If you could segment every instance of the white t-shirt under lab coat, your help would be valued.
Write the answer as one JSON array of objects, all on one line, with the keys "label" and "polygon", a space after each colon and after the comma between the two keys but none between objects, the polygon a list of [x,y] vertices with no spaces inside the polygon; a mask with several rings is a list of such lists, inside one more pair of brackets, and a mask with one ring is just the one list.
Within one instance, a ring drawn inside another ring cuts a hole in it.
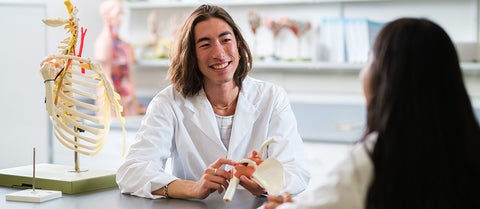
[{"label": "white t-shirt under lab coat", "polygon": [[[304,191],[308,184],[310,178],[310,174],[303,159],[303,143],[297,129],[297,123],[286,93],[283,89],[271,83],[245,77],[238,99],[232,126],[228,150],[221,139],[214,112],[203,90],[197,96],[184,98],[171,85],[158,93],[150,103],[134,142],[131,146],[123,163],[118,169],[116,180],[122,193],[126,193],[147,198],[161,198],[150,193],[179,178],[196,181],[201,177],[205,169],[220,157],[224,157],[237,161],[250,156],[252,150],[258,150],[263,142],[271,136],[278,136],[279,142],[268,145],[265,156],[275,156],[282,164],[285,170],[282,191],[296,194]],[[165,172],[165,164],[170,156],[172,161],[172,173]]]},{"label": "white t-shirt under lab coat", "polygon": [[[326,180],[313,188],[306,191],[294,198],[292,203],[285,203],[276,208],[279,209],[365,209],[365,204],[366,196],[373,177],[373,165],[368,153],[372,151],[377,138],[377,132],[368,135],[364,143],[357,143],[348,154],[328,175]],[[262,206],[258,208],[264,208]]]}]

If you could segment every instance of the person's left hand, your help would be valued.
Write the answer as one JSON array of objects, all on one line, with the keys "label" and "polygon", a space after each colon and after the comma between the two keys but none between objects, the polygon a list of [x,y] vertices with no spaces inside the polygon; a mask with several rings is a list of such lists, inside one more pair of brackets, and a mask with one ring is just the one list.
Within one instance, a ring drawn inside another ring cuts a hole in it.
[{"label": "person's left hand", "polygon": [[255,196],[259,196],[266,193],[266,190],[258,185],[256,182],[247,177],[243,175],[238,179],[240,179],[240,183],[239,184],[249,191]]}]

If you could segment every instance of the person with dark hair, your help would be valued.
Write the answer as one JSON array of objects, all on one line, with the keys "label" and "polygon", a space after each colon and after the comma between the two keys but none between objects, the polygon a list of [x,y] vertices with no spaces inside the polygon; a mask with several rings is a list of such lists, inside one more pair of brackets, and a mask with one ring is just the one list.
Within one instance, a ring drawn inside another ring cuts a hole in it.
[{"label": "person with dark hair", "polygon": [[[272,136],[277,136],[278,142],[269,145],[264,156],[273,157],[280,161],[284,169],[284,179],[282,191],[296,194],[304,191],[308,184],[310,175],[302,158],[303,150],[302,140],[298,132],[296,120],[286,93],[282,88],[271,83],[255,79],[248,76],[252,66],[252,58],[249,48],[238,27],[229,14],[223,8],[212,5],[201,5],[192,12],[178,32],[172,54],[168,77],[172,84],[164,89],[155,96],[148,107],[135,141],[131,146],[127,156],[117,172],[117,182],[122,192],[137,196],[155,199],[164,197],[169,198],[204,199],[214,192],[222,193],[228,186],[231,175],[228,170],[239,160],[249,156],[252,151],[259,148],[265,140]],[[241,175],[240,185],[255,196],[264,195],[266,191],[251,179]],[[166,171],[166,163],[170,157],[172,173]]]},{"label": "person with dark hair", "polygon": [[447,34],[439,25],[425,18],[400,18],[389,23],[381,30],[374,44],[368,64],[361,73],[367,105],[366,135],[355,145],[346,157],[328,176],[328,180],[299,196],[292,198],[287,194],[276,197],[269,195],[269,201],[261,208],[293,208],[406,209],[451,209],[480,208],[480,200],[477,194],[480,187],[480,154],[477,150],[480,146],[480,126],[474,115],[473,108],[464,83],[457,53],[451,40]]}]

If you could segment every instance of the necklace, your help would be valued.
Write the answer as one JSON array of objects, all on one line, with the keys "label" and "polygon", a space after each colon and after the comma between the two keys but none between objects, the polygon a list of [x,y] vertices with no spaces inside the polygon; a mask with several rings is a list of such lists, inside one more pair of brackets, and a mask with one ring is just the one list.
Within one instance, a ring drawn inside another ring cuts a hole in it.
[{"label": "necklace", "polygon": [[[228,110],[232,105],[236,104],[237,98],[238,100],[239,91],[235,94],[234,95],[233,101],[228,104],[224,106],[219,106],[215,105],[211,102],[210,102],[213,108],[217,110]],[[208,99],[208,94],[207,97]]]},{"label": "necklace", "polygon": [[232,102],[224,106],[219,107],[219,106],[212,104],[211,104],[214,109],[221,110],[226,110],[230,108],[236,101],[238,97],[236,97]]}]

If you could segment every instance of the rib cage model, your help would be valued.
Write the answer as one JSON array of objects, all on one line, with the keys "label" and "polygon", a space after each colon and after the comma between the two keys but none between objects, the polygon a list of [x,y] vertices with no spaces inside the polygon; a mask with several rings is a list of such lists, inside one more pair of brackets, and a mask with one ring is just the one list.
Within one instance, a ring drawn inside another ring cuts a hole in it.
[{"label": "rib cage model", "polygon": [[[75,49],[78,35],[78,27],[77,8],[68,0],[64,2],[68,11],[69,17],[68,19],[59,18],[42,20],[47,25],[53,27],[63,26],[69,36],[62,41],[59,47],[60,51],[59,54],[50,55],[42,61],[40,71],[45,83],[46,96],[45,100],[46,104],[46,109],[52,121],[54,136],[62,145],[75,152],[75,160],[77,165],[77,153],[89,156],[97,155],[103,147],[106,136],[110,129],[110,122],[111,114],[114,112],[123,130],[123,145],[122,156],[125,150],[125,134],[124,119],[121,114],[122,108],[119,102],[120,96],[113,89],[112,85],[101,71],[100,65],[80,56],[83,46],[83,39],[87,30],[81,29],[80,45],[78,53]],[[78,165],[75,166],[77,171]]]}]

